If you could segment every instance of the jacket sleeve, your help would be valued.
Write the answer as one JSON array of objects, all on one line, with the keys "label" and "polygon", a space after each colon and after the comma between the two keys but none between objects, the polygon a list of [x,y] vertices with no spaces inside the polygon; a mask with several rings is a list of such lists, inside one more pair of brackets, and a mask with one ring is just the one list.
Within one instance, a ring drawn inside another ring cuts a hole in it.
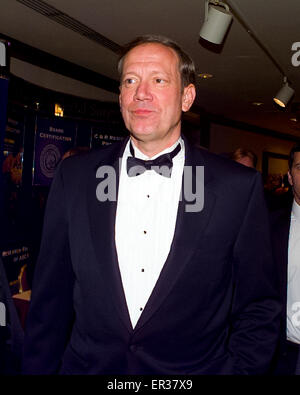
[{"label": "jacket sleeve", "polygon": [[231,330],[229,344],[229,351],[232,357],[234,374],[267,374],[275,350],[279,335],[280,315],[282,307],[279,296],[278,274],[273,261],[270,234],[269,218],[264,198],[260,172],[256,173],[244,218],[234,248],[234,265],[233,269],[235,285],[233,299],[233,306],[231,318]]},{"label": "jacket sleeve", "polygon": [[68,235],[67,200],[65,195],[62,171],[62,166],[59,166],[51,186],[46,209],[40,251],[34,275],[31,301],[26,323],[22,367],[22,374],[55,374],[59,369],[61,361],[70,333],[73,320],[73,304],[72,300],[74,279],[71,262]]}]

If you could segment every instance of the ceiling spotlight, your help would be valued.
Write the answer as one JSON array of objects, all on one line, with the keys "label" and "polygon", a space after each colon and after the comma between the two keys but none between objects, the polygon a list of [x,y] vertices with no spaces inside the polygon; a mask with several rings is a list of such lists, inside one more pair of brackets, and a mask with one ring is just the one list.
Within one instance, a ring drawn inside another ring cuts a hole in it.
[{"label": "ceiling spotlight", "polygon": [[[200,37],[206,40],[215,44],[221,44],[224,38],[230,24],[232,17],[228,5],[220,1],[206,0],[205,3],[205,20],[199,33]],[[219,9],[224,6],[225,10]]]},{"label": "ceiling spotlight", "polygon": [[273,99],[278,105],[282,107],[286,107],[289,101],[292,97],[294,93],[294,91],[288,84],[287,79],[288,78],[284,77],[284,83],[282,87]]}]

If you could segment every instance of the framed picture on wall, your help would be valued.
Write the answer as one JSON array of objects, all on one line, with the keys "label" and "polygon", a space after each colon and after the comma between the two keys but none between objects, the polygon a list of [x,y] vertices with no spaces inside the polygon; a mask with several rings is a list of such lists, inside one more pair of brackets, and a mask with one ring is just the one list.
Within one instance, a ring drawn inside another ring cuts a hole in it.
[{"label": "framed picture on wall", "polygon": [[275,189],[279,187],[283,186],[284,181],[284,177],[288,171],[288,162],[289,156],[284,154],[276,153],[274,152],[264,151],[262,157],[262,174],[265,186],[269,189]]}]

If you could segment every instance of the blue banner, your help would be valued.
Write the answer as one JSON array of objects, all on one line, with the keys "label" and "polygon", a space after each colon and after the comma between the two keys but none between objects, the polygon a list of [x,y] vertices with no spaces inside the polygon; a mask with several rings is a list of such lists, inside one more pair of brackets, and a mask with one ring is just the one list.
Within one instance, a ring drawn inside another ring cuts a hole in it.
[{"label": "blue banner", "polygon": [[8,86],[8,79],[2,78],[0,76],[0,217],[3,213],[4,206],[3,183],[3,177],[2,170],[3,162],[4,138],[6,126],[7,108]]},{"label": "blue banner", "polygon": [[47,119],[45,118],[37,118],[36,125],[35,141],[34,160],[34,168],[33,185],[42,185],[46,186],[51,184],[55,171],[65,152],[74,146],[76,131],[76,123],[73,121],[60,118]]},{"label": "blue banner", "polygon": [[0,77],[0,140],[1,158],[3,161],[3,150],[4,138],[6,127],[7,107],[8,86],[8,80]]},{"label": "blue banner", "polygon": [[24,113],[18,113],[15,111],[13,112],[8,108],[7,116],[6,131],[5,131],[3,151],[4,153],[4,159],[2,169],[4,177],[6,192],[10,192],[8,190],[21,185],[22,181],[23,160],[24,132]]}]

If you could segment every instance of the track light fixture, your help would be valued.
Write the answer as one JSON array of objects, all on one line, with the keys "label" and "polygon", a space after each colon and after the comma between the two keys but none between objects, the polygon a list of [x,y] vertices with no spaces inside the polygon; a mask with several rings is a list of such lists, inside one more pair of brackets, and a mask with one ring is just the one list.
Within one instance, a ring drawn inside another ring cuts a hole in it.
[{"label": "track light fixture", "polygon": [[274,65],[284,77],[282,87],[273,99],[278,105],[285,108],[295,92],[289,85],[283,69],[273,56],[269,50],[259,39],[251,27],[244,21],[234,3],[233,0],[226,0],[226,3],[218,0],[205,0],[205,19],[199,34],[201,38],[215,44],[221,44],[226,34],[233,17],[238,21],[256,43],[264,52],[267,57],[271,60]]},{"label": "track light fixture", "polygon": [[278,105],[282,107],[286,107],[288,103],[292,97],[294,93],[294,91],[289,85],[287,81],[287,77],[284,77],[283,84],[282,88],[281,88],[273,99]]},{"label": "track light fixture", "polygon": [[[228,5],[220,1],[216,0],[205,0],[205,20],[199,33],[200,37],[212,43],[217,44],[221,44],[224,38],[232,19],[232,16],[229,10]],[[221,7],[225,8],[222,11]]]},{"label": "track light fixture", "polygon": [[4,43],[0,41],[0,65],[1,67],[5,67],[6,65],[6,47]]}]

